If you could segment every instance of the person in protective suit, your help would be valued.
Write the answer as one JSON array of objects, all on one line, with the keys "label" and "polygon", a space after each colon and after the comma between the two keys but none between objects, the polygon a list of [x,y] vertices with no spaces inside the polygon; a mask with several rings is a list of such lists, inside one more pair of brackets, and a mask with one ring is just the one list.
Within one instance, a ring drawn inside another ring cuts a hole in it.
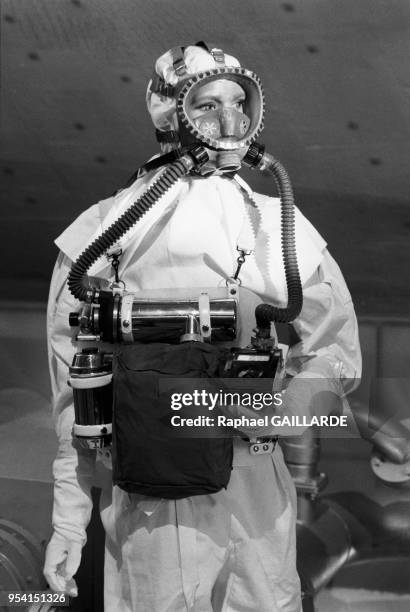
[{"label": "person in protective suit", "polygon": [[[172,500],[127,493],[112,483],[110,470],[95,458],[95,452],[78,448],[71,439],[74,416],[72,393],[66,382],[76,343],[67,323],[69,313],[79,307],[77,301],[69,292],[66,281],[72,264],[85,247],[115,220],[139,197],[161,172],[161,168],[136,177],[129,186],[85,211],[56,241],[60,251],[52,279],[48,310],[49,355],[59,449],[53,468],[55,480],[53,518],[54,533],[47,548],[45,574],[51,588],[77,594],[73,577],[79,565],[92,506],[90,486],[102,486],[101,515],[106,534],[104,599],[107,612],[213,611],[301,612],[300,584],[296,569],[296,490],[277,443],[269,454],[254,455],[249,452],[249,443],[240,436],[234,438],[233,468],[228,487],[216,493]],[[246,150],[208,148],[209,160],[198,173],[180,178],[121,240],[120,277],[130,292],[175,287],[222,287],[237,269],[238,248],[248,254],[239,274],[242,286],[257,295],[256,303],[286,304],[287,291],[281,251],[279,199],[257,194],[236,174]],[[362,371],[357,326],[352,301],[339,268],[326,249],[325,242],[309,222],[296,209],[296,242],[304,305],[293,325],[300,340],[289,349],[286,370],[293,378],[284,397],[283,413],[304,414],[310,397],[330,388],[341,396]],[[178,121],[176,93],[189,78],[201,80],[201,72],[225,67],[240,69],[239,61],[219,49],[208,49],[201,44],[170,50],[157,60],[153,79],[148,86],[147,105],[164,153],[179,148],[186,125]],[[239,139],[251,128],[256,133],[262,129],[257,96],[253,101],[253,112],[245,105],[253,94],[244,81],[222,75],[194,89],[188,101],[189,120],[211,138]],[[107,258],[100,258],[92,267],[89,275],[113,279],[113,271]],[[259,433],[264,436],[279,433],[272,428]],[[308,379],[313,383],[302,388],[297,382]],[[247,322],[249,336],[255,320]]]}]

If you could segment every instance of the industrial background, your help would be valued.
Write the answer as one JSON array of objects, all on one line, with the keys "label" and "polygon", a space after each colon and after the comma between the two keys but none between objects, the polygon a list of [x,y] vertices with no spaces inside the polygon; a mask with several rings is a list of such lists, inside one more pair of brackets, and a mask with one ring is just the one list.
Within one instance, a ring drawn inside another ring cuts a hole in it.
[{"label": "industrial background", "polygon": [[[268,107],[261,141],[286,167],[292,179],[298,205],[326,239],[348,282],[358,312],[365,360],[364,382],[352,404],[366,406],[372,379],[379,377],[406,379],[410,353],[410,302],[409,265],[410,197],[409,181],[410,153],[410,2],[403,0],[172,0],[1,0],[1,56],[0,245],[0,338],[0,545],[8,542],[10,558],[21,575],[27,575],[6,521],[14,521],[44,542],[50,534],[51,490],[51,462],[57,448],[51,422],[45,344],[45,305],[50,277],[57,251],[52,241],[88,206],[112,194],[158,148],[145,107],[145,91],[155,58],[172,46],[204,40],[223,47],[262,78]],[[368,588],[368,602],[356,610],[409,610],[408,584],[398,578],[404,567],[409,572],[410,495],[405,488],[397,489],[375,477],[369,463],[372,445],[354,436],[348,441],[323,441],[321,466],[330,476],[326,495],[350,490],[348,505],[357,519],[376,525],[362,549],[382,549],[381,559],[356,559],[353,574],[335,574],[349,557],[341,537],[340,550],[333,554],[333,572],[325,568],[319,580],[306,585],[313,593],[328,585],[327,596],[340,599],[321,604],[320,612],[345,610],[349,587]],[[271,193],[270,180],[246,170],[241,174],[258,192]],[[370,596],[376,588],[398,595],[394,602]],[[90,592],[82,609],[98,610],[98,595]],[[11,580],[0,558],[0,584]],[[93,568],[93,543],[86,557]],[[401,481],[408,484],[410,465],[399,466],[409,473]],[[32,559],[41,556],[41,544]],[[318,536],[326,549],[326,536]],[[408,395],[402,394],[406,411]]]}]

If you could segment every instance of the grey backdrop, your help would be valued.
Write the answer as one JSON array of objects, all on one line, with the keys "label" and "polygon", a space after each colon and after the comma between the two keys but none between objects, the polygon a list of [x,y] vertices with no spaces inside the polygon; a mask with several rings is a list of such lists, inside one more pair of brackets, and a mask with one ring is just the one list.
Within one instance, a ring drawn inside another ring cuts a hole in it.
[{"label": "grey backdrop", "polygon": [[[122,185],[134,169],[157,150],[144,104],[145,89],[155,58],[169,47],[202,39],[218,44],[260,75],[266,91],[267,113],[262,141],[285,164],[292,178],[300,208],[324,235],[346,276],[360,314],[408,314],[410,301],[408,277],[409,194],[410,54],[410,3],[406,0],[206,0],[3,0],[1,16],[2,81],[0,174],[1,178],[0,275],[3,299],[44,300],[56,250],[52,241],[82,210]],[[272,194],[270,181],[248,171],[243,175],[256,189]]]}]

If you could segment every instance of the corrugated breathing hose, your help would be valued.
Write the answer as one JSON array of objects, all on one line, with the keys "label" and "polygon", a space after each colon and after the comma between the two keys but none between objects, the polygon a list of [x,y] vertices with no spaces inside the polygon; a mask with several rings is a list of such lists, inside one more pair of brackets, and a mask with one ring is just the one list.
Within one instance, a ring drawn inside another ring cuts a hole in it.
[{"label": "corrugated breathing hose", "polygon": [[[263,172],[268,172],[273,176],[276,183],[281,201],[281,237],[282,251],[288,295],[288,302],[285,308],[276,307],[269,304],[260,304],[255,311],[256,322],[259,330],[264,329],[268,330],[272,321],[285,323],[293,321],[300,313],[303,303],[303,294],[297,260],[295,237],[295,217],[293,192],[289,177],[286,171],[279,161],[269,154],[260,149],[259,152],[254,153],[255,157],[254,165]],[[255,148],[262,146],[254,143]]]},{"label": "corrugated breathing hose", "polygon": [[95,289],[85,285],[86,274],[89,269],[107,249],[113,245],[159,200],[161,196],[175,184],[178,179],[188,174],[195,165],[201,165],[204,153],[207,159],[207,154],[201,146],[198,151],[194,150],[187,153],[167,168],[161,176],[142,194],[138,200],[84,250],[74,263],[68,277],[68,286],[73,296],[81,301],[94,298]]}]

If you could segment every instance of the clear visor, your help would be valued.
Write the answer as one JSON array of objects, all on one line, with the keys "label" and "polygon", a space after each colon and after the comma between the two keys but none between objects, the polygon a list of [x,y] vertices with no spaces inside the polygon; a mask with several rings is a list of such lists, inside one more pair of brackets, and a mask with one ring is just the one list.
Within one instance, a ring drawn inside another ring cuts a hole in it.
[{"label": "clear visor", "polygon": [[[262,86],[259,77],[254,73],[242,68],[220,68],[196,74],[185,81],[177,97],[177,114],[180,127],[190,133],[191,137],[200,142],[205,146],[221,151],[228,151],[250,146],[256,139],[263,129],[264,107],[264,98]],[[243,129],[235,130],[235,137],[226,138],[217,130],[209,130],[209,122],[202,122],[192,115],[193,101],[199,87],[211,82],[222,79],[231,80],[240,85],[245,93],[245,98],[242,111],[246,118],[241,125]]]}]

